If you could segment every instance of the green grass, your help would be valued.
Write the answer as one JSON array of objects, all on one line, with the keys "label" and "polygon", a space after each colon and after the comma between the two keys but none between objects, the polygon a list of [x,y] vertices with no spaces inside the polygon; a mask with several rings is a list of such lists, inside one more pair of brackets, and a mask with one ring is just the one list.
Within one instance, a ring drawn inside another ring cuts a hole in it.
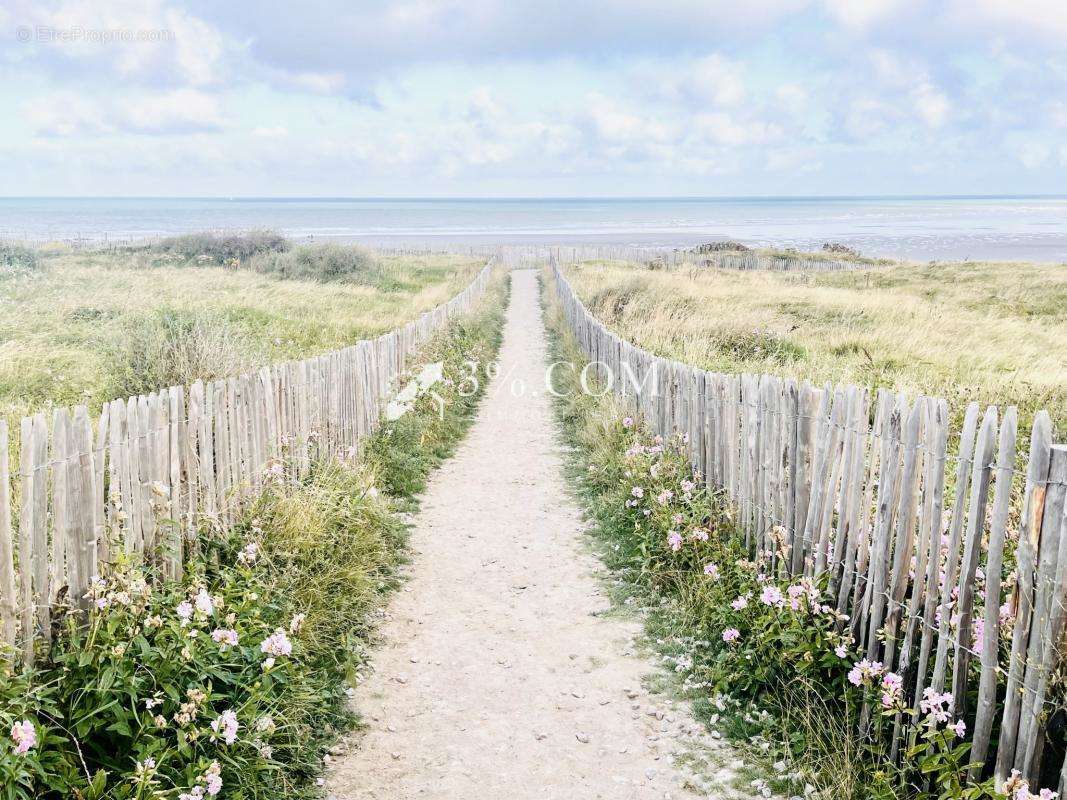
[{"label": "green grass", "polygon": [[[245,269],[190,265],[181,257],[165,258],[153,250],[103,252],[46,252],[38,254],[37,270],[0,270],[0,417],[16,425],[21,416],[56,405],[87,403],[93,408],[134,388],[143,392],[155,380],[171,381],[196,376],[195,363],[205,365],[204,378],[218,370],[306,357],[385,333],[450,298],[471,281],[482,263],[466,256],[391,257],[380,260],[373,281],[361,284],[279,279]],[[185,369],[162,365],[148,370],[158,353],[185,349]],[[183,330],[197,332],[199,356],[172,335]],[[139,353],[143,341],[154,344],[156,356]]]}]

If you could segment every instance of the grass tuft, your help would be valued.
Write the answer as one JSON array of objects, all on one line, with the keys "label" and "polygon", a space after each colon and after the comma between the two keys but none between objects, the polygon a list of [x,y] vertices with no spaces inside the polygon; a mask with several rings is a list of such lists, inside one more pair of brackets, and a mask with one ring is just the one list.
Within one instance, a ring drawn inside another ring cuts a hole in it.
[{"label": "grass tuft", "polygon": [[283,279],[296,280],[309,280],[321,282],[341,282],[361,285],[376,286],[382,284],[383,266],[371,252],[361,247],[332,244],[301,245],[287,251],[258,253],[249,263],[253,270]]},{"label": "grass tuft", "polygon": [[201,311],[163,307],[152,313],[131,319],[107,347],[106,373],[109,377],[111,394],[118,398],[150,393],[166,387],[187,385],[198,379],[208,381],[237,375],[248,370],[264,358],[257,343],[244,335],[219,314]]}]

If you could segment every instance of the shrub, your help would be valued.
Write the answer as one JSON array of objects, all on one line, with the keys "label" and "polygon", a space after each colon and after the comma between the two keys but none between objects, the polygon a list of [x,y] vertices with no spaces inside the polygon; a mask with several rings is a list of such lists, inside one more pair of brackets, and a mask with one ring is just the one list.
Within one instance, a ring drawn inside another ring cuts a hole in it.
[{"label": "shrub", "polygon": [[40,262],[36,251],[18,244],[0,242],[0,271],[23,272],[34,271],[40,268]]},{"label": "shrub", "polygon": [[124,397],[148,393],[174,385],[186,385],[198,379],[212,380],[238,374],[251,368],[260,360],[260,346],[231,325],[220,315],[199,311],[184,310],[165,307],[131,321],[114,340],[106,345],[107,373],[110,377],[113,396]]},{"label": "shrub", "polygon": [[854,248],[839,242],[824,242],[821,248],[823,252],[835,255],[839,255],[854,258],[861,258],[860,252]]},{"label": "shrub", "polygon": [[259,254],[287,252],[291,247],[291,242],[279,233],[269,230],[254,230],[243,233],[200,232],[165,238],[153,247],[156,251],[199,263],[210,263],[232,266],[241,266],[249,259]]},{"label": "shrub", "polygon": [[706,254],[722,252],[741,252],[748,251],[750,248],[738,242],[732,241],[714,241],[716,242],[704,243],[699,245],[691,251],[698,254]]},{"label": "shrub", "polygon": [[383,277],[382,265],[366,250],[360,247],[334,244],[300,245],[285,252],[263,252],[253,258],[250,265],[252,269],[284,279],[311,280],[322,282],[343,282],[376,286]]}]

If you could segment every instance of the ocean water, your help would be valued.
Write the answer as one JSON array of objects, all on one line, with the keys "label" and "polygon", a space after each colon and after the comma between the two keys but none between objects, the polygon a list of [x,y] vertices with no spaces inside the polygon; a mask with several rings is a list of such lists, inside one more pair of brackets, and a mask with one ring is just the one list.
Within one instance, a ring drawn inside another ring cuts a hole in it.
[{"label": "ocean water", "polygon": [[292,237],[378,244],[611,243],[656,246],[677,246],[730,238],[751,245],[817,249],[825,241],[842,242],[870,255],[927,260],[993,259],[1067,262],[1067,196],[1057,197],[969,197],[498,199],[216,198],[0,198],[0,236],[37,242],[70,238],[134,241],[199,230],[277,229]]}]

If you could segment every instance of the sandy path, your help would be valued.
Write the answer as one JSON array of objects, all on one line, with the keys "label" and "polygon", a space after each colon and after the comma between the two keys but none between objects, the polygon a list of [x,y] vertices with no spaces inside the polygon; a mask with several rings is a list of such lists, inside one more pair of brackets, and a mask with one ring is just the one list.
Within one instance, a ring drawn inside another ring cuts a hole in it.
[{"label": "sandy path", "polygon": [[632,653],[637,626],[597,615],[609,607],[593,574],[600,565],[582,549],[582,515],[566,493],[560,445],[544,382],[546,343],[534,271],[515,272],[501,355],[501,374],[490,386],[475,424],[457,454],[435,474],[413,526],[411,578],[394,601],[382,629],[384,645],[374,658],[374,671],[357,690],[355,704],[369,726],[332,764],[327,788],[338,800],[430,798],[490,800],[683,797],[681,770],[672,766],[670,756],[693,723],[680,707],[675,709],[640,688],[650,664]]}]

